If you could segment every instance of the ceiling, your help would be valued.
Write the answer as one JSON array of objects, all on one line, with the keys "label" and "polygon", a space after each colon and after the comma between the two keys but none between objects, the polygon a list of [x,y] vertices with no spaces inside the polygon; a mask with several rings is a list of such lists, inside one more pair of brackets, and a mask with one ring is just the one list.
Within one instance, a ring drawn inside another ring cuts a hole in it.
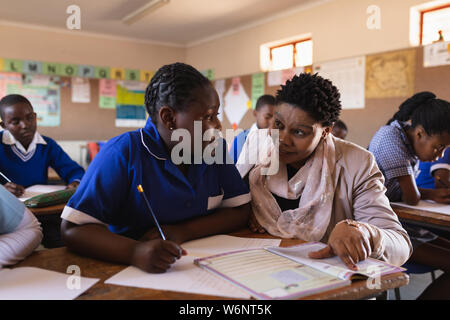
[{"label": "ceiling", "polygon": [[200,43],[225,34],[251,26],[312,6],[320,4],[328,0],[171,0],[169,4],[158,9],[130,26],[121,22],[122,18],[149,2],[148,0],[8,0],[0,0],[0,21],[61,29],[66,30],[66,21],[70,14],[66,13],[67,7],[75,3],[81,10],[81,32],[104,34],[180,46],[188,46]]}]

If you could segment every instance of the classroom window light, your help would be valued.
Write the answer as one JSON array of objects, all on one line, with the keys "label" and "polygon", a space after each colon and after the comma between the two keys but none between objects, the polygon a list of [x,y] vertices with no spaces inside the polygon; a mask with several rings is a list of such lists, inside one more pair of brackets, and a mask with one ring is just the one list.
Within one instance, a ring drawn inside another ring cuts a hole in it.
[{"label": "classroom window light", "polygon": [[[442,40],[446,41],[450,41],[450,3],[444,6],[427,10],[421,12],[421,44],[424,45],[430,44],[436,41]],[[442,35],[440,40],[440,32]]]},{"label": "classroom window light", "polygon": [[313,47],[311,38],[297,39],[295,40],[278,41],[274,43],[265,44],[261,46],[260,55],[260,59],[261,69],[264,71],[272,71],[292,68],[302,66],[312,65]]},{"label": "classroom window light", "polygon": [[433,0],[435,1],[426,2],[410,8],[410,43],[412,46],[427,45],[437,41],[450,41],[450,0]]}]

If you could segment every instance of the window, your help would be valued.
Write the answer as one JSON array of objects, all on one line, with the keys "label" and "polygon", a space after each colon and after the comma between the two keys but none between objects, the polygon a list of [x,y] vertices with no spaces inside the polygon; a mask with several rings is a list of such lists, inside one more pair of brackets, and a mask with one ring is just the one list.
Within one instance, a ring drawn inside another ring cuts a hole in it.
[{"label": "window", "polygon": [[420,44],[425,45],[430,44],[438,40],[439,40],[439,33],[441,33],[444,40],[449,42],[450,38],[450,2],[449,4],[422,11],[420,13]]},{"label": "window", "polygon": [[286,69],[302,66],[312,65],[312,38],[304,38],[300,40],[288,41],[266,44],[261,47],[261,68],[265,71],[270,71]]},{"label": "window", "polygon": [[439,31],[442,31],[442,36],[445,41],[450,41],[450,24],[447,22],[450,21],[450,0],[433,0],[435,1],[426,2],[410,8],[410,43],[412,46],[425,45],[431,44],[439,39]]}]

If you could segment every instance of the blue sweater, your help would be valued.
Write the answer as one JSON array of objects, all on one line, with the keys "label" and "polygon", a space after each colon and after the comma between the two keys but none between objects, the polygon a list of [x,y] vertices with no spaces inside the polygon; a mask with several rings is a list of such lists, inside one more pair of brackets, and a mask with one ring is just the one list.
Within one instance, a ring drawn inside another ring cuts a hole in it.
[{"label": "blue sweater", "polygon": [[[37,144],[36,149],[32,157],[25,161],[13,152],[11,145],[1,143],[4,132],[0,132],[0,171],[14,183],[27,187],[38,184],[48,184],[48,168],[52,167],[64,181],[68,184],[76,180],[81,180],[84,173],[84,169],[69,157],[57,143],[52,139],[48,137],[42,136],[47,144]],[[5,185],[6,181],[0,175],[0,183]]]}]

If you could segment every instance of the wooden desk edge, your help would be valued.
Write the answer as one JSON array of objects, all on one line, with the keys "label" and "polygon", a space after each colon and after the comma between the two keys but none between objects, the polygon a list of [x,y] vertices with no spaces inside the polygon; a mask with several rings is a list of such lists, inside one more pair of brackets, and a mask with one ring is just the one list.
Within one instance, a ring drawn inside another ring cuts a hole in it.
[{"label": "wooden desk edge", "polygon": [[417,221],[421,222],[425,222],[442,226],[450,227],[450,215],[441,214],[433,212],[416,209],[411,208],[407,208],[391,204],[394,211],[400,218]]},{"label": "wooden desk edge", "polygon": [[[80,256],[63,247],[49,250],[37,251],[14,267],[38,267],[53,271],[65,273],[69,265],[79,265],[83,276],[90,278],[98,278],[99,280],[95,285],[81,295],[76,299],[83,300],[109,300],[118,299],[123,300],[127,299],[170,300],[207,300],[218,299],[222,300],[231,298],[198,294],[183,292],[167,291],[143,288],[105,284],[105,281],[128,266],[115,264]],[[349,286],[328,291],[300,298],[304,300],[333,299],[361,299],[374,296],[381,292],[408,284],[409,278],[407,274],[400,272],[381,277],[380,289],[369,289],[365,280],[356,281]],[[287,239],[283,239],[280,246],[289,246],[294,244],[298,244],[302,240]],[[252,238],[274,238],[268,235],[264,235],[253,234]],[[236,233],[232,235],[240,234],[241,236],[249,234],[243,233]],[[88,271],[83,267],[89,266]]]}]

